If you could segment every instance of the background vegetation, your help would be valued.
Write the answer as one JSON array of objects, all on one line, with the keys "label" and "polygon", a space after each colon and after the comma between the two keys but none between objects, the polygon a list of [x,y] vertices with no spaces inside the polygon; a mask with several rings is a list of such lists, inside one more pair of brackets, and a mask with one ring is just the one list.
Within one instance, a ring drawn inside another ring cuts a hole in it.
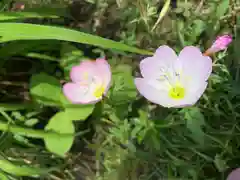
[{"label": "background vegetation", "polygon": [[[0,53],[0,128],[2,132],[0,138],[0,179],[29,179],[33,178],[55,180],[87,179],[102,180],[155,180],[160,179],[177,180],[225,180],[227,175],[233,169],[240,166],[240,128],[239,124],[240,112],[240,82],[239,78],[240,36],[240,3],[233,0],[188,0],[170,1],[148,0],[81,0],[77,1],[61,0],[25,0],[20,2],[24,4],[24,9],[20,10],[18,4],[9,0],[1,0],[0,27],[1,44]],[[178,53],[184,46],[191,45],[199,46],[204,51],[209,47],[217,36],[225,33],[232,34],[235,39],[228,50],[217,54],[213,58],[214,66],[207,91],[195,107],[178,109],[168,109],[150,103],[138,95],[133,83],[133,76],[139,75],[138,65],[141,59],[152,53],[158,46],[166,44],[174,48]],[[69,69],[80,60],[88,58],[92,59],[105,55],[112,67],[113,75],[113,84],[108,97],[102,102],[94,106],[87,106],[71,109],[65,101],[60,92],[61,85],[68,80]],[[68,153],[64,153],[74,138],[61,136],[51,132],[57,127],[56,131],[62,133],[72,133],[75,126],[76,135],[73,145]],[[77,31],[96,35],[130,45],[126,46],[88,35],[81,34]],[[68,31],[57,27],[66,27],[76,31]],[[36,26],[31,24],[37,24],[45,26]],[[63,115],[63,110],[69,112]],[[131,46],[142,48],[137,49]]]}]

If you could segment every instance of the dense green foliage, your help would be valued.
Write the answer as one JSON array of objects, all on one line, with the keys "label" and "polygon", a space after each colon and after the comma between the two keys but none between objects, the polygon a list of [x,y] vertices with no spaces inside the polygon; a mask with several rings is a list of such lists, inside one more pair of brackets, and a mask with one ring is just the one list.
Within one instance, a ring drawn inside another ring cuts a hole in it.
[{"label": "dense green foliage", "polygon": [[[68,1],[52,0],[21,1],[25,6],[24,10],[18,11],[9,0],[2,0],[0,4],[1,8],[0,17],[0,96],[0,150],[1,154],[0,165],[0,179],[28,179],[32,177],[55,180],[83,179],[104,180],[153,180],[162,179],[225,180],[228,173],[233,169],[240,166],[239,160],[240,130],[239,122],[240,114],[240,83],[239,79],[240,39],[240,20],[239,16],[240,4],[232,0],[179,1],[176,5],[173,1],[141,0],[83,0],[72,3]],[[213,57],[213,73],[210,78],[208,88],[200,100],[195,106],[187,108],[165,108],[151,103],[139,95],[133,82],[133,78],[139,74],[139,61],[150,54],[161,45],[169,45],[178,52],[186,45],[199,46],[202,51],[206,50],[217,36],[224,33],[232,34],[234,39],[228,50],[217,53]],[[69,72],[72,66],[85,59],[94,59],[101,56],[106,56],[111,66],[112,72],[112,83],[111,88],[104,100],[94,105],[72,105],[64,96],[62,92],[62,85],[69,80]]]}]

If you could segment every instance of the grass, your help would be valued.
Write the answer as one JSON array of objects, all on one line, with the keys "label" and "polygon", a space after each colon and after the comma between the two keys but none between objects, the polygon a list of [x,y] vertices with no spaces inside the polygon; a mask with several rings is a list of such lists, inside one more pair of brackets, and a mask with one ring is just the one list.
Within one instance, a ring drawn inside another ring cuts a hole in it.
[{"label": "grass", "polygon": [[[71,18],[49,19],[30,19],[25,21],[41,24],[68,26],[74,29],[94,34],[148,50],[153,51],[159,46],[165,44],[170,46],[179,52],[184,46],[191,45],[199,46],[204,52],[218,35],[228,33],[233,35],[234,40],[228,50],[214,55],[213,59],[214,65],[208,88],[201,100],[193,108],[173,109],[167,109],[150,103],[140,96],[123,103],[112,106],[104,106],[100,117],[96,111],[83,122],[75,122],[77,132],[88,130],[86,134],[76,137],[72,149],[64,159],[52,154],[46,150],[42,141],[7,132],[3,132],[0,137],[0,151],[2,157],[17,163],[26,163],[38,167],[54,167],[54,171],[40,179],[59,180],[83,179],[96,180],[155,180],[159,179],[178,180],[224,180],[231,170],[240,166],[239,160],[240,132],[239,120],[240,114],[239,57],[240,33],[239,2],[232,0],[200,0],[173,1],[158,22],[160,12],[163,8],[165,2],[152,0],[116,0],[82,1],[73,5],[68,1],[39,1],[25,2],[27,8],[39,9],[43,6],[68,8],[66,12],[71,14]],[[56,108],[45,106],[36,109],[30,108],[18,109],[7,109],[6,104],[13,103],[22,104],[32,102],[28,92],[29,80],[32,74],[40,72],[45,72],[63,80],[63,72],[56,59],[60,57],[60,42],[42,41],[35,46],[27,48],[34,49],[49,56],[52,61],[47,60],[42,57],[38,58],[23,56],[25,49],[5,51],[1,52],[0,89],[1,101],[0,108],[1,120],[13,124],[36,129],[43,129],[50,117],[56,113]],[[138,74],[138,63],[144,56],[101,49],[84,45],[72,44],[83,52],[86,57],[95,58],[103,54],[107,56],[112,66],[123,64],[131,65],[131,74]],[[10,1],[3,1],[1,11],[8,11],[10,7]],[[10,174],[8,179],[30,179],[30,177],[19,177]],[[19,47],[24,45],[20,43]]]}]

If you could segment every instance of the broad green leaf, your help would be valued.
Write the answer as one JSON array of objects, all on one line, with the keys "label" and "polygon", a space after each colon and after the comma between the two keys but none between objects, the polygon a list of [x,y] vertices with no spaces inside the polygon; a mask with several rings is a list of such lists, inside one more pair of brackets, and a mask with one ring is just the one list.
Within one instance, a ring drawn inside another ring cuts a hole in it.
[{"label": "broad green leaf", "polygon": [[70,106],[66,108],[65,107],[65,111],[64,109],[66,115],[69,120],[83,121],[86,120],[87,117],[93,112],[94,106],[95,105],[74,105]]},{"label": "broad green leaf", "polygon": [[187,127],[191,132],[192,133],[191,137],[197,142],[201,144],[205,143],[204,142],[204,136],[205,136],[203,131],[202,128],[205,124],[204,116],[203,115],[197,107],[193,107],[193,108],[184,109],[184,115],[186,122]]},{"label": "broad green leaf", "polygon": [[25,165],[16,165],[9,161],[5,159],[0,159],[0,169],[1,169],[6,172],[10,174],[12,174],[18,176],[35,176],[35,177],[40,175],[49,173],[52,170],[47,169],[43,169],[32,167]]},{"label": "broad green leaf", "polygon": [[118,65],[114,70],[113,68],[112,76],[113,84],[111,88],[111,90],[108,94],[110,100],[112,104],[116,105],[129,103],[130,101],[135,100],[137,93],[134,82],[132,74],[132,69],[130,65]]},{"label": "broad green leaf", "polygon": [[33,75],[30,81],[30,92],[34,99],[39,103],[41,103],[47,105],[54,105],[61,104],[60,99],[62,95],[61,85],[59,81],[55,78],[44,73],[39,73],[41,74]]},{"label": "broad green leaf", "polygon": [[73,104],[67,100],[65,96],[62,96],[61,99],[62,107],[64,108],[64,112],[68,120],[73,121],[73,120],[80,121],[78,120],[83,121],[93,112],[95,105],[91,104],[86,105],[82,104]]},{"label": "broad green leaf", "polygon": [[[57,133],[74,134],[75,131],[74,126],[72,122],[68,120],[68,114],[67,114],[64,112],[58,112],[51,118],[49,122],[45,128],[45,130],[57,132]],[[45,136],[44,138],[45,144],[48,150],[60,156],[64,157],[65,155],[70,149],[72,145],[74,140],[74,136],[61,137]]]},{"label": "broad green leaf", "polygon": [[94,45],[94,46],[98,46],[104,48],[113,49],[130,52],[142,54],[147,54],[152,55],[153,53],[148,51],[129,46],[122,43],[107,39],[97,36],[77,31],[65,28],[43,25],[39,25],[24,23],[1,23],[0,26],[0,36],[2,37],[1,41],[4,42],[18,40],[30,40],[51,39],[60,40],[80,43]]}]

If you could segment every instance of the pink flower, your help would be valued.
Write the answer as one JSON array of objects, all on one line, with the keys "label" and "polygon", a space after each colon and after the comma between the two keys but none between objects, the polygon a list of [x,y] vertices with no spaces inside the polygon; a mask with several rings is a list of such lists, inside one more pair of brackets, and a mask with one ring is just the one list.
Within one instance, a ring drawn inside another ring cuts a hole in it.
[{"label": "pink flower", "polygon": [[229,35],[224,35],[222,36],[218,36],[214,43],[213,42],[212,46],[203,54],[207,56],[222,50],[225,50],[232,41],[232,37]]},{"label": "pink flower", "polygon": [[135,78],[135,84],[140,94],[150,101],[157,104],[161,105],[165,107],[182,107],[189,106],[195,104],[204,92],[207,86],[207,81],[212,71],[212,62],[211,58],[207,56],[203,56],[199,48],[191,46],[186,46],[180,53],[178,57],[172,48],[165,46],[160,46],[152,57],[149,57],[142,60],[140,64],[140,68],[143,78]]},{"label": "pink flower", "polygon": [[234,170],[228,175],[227,180],[239,180],[240,178],[240,168],[238,168]]},{"label": "pink flower", "polygon": [[87,60],[80,63],[80,65],[72,67],[70,74],[70,79],[71,77],[72,82],[66,83],[63,87],[63,92],[65,96],[66,96],[68,100],[75,104],[92,104],[97,102],[100,101],[107,92],[110,86],[111,78],[111,70],[110,66],[106,60],[101,58],[100,58],[95,61]]}]

